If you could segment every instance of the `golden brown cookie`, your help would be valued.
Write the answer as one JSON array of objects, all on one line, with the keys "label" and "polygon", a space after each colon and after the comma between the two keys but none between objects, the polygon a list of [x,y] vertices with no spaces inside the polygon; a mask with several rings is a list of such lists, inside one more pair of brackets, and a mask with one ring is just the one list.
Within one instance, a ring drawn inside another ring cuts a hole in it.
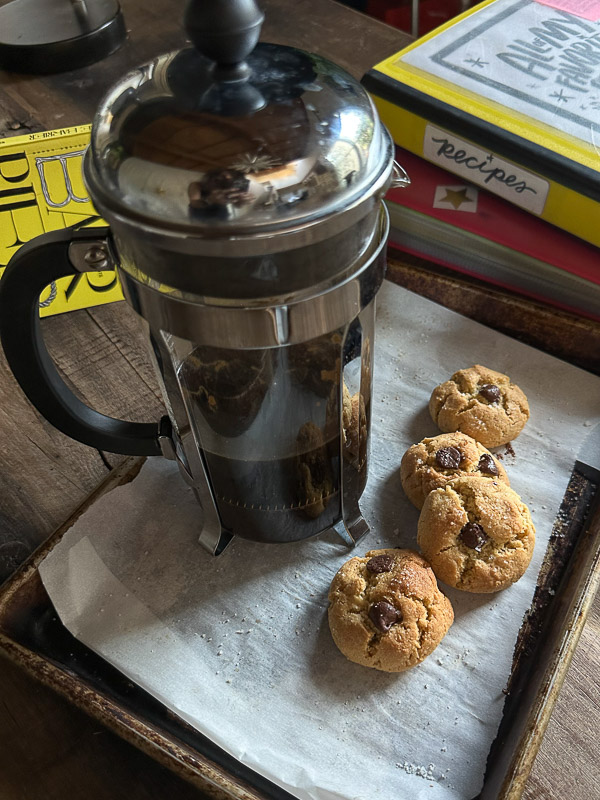
[{"label": "golden brown cookie", "polygon": [[453,587],[472,592],[492,592],[504,589],[522,577],[530,562],[535,542],[535,531],[528,508],[517,493],[500,481],[474,477],[458,477],[447,483],[445,487],[433,490],[425,500],[418,523],[417,541],[425,557],[430,563],[438,579]]},{"label": "golden brown cookie", "polygon": [[443,432],[460,431],[469,435],[487,447],[495,447],[507,443],[518,436],[529,417],[529,407],[526,397],[519,387],[512,383],[508,376],[479,365],[475,365],[469,368],[457,371],[449,380],[439,385],[434,389],[429,402],[429,409],[433,420]]},{"label": "golden brown cookie", "polygon": [[448,481],[461,475],[472,475],[500,480],[509,486],[509,480],[504,468],[483,445],[464,433],[454,432],[427,438],[407,449],[402,459],[400,476],[403,488],[408,498],[417,508],[421,508],[429,491],[445,486]]},{"label": "golden brown cookie", "polygon": [[359,664],[388,672],[399,672],[414,666],[422,661],[436,648],[451,626],[454,616],[451,604],[438,588],[435,576],[425,559],[414,551],[398,549],[372,550],[363,557],[352,558],[343,565],[334,577],[329,594],[329,625],[335,644],[348,659]]}]

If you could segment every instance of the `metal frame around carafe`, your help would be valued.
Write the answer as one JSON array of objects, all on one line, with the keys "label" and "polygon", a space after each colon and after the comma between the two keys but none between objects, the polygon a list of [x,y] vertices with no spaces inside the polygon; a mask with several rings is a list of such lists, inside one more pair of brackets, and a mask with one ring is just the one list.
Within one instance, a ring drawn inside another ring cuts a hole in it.
[{"label": "metal frame around carafe", "polygon": [[[224,527],[208,470],[200,451],[200,443],[190,425],[191,411],[186,404],[162,331],[196,342],[218,346],[241,347],[274,347],[306,341],[341,327],[347,331],[355,318],[374,301],[385,274],[385,250],[389,221],[387,211],[383,205],[370,254],[358,270],[347,280],[318,294],[297,302],[246,309],[192,303],[157,292],[151,285],[141,283],[120,269],[124,292],[130,304],[143,319],[153,346],[155,367],[165,386],[165,399],[172,425],[160,435],[162,455],[177,462],[183,478],[192,487],[205,516],[199,542],[210,554],[219,555],[235,535]],[[340,359],[339,388],[340,457],[339,478],[340,518],[332,527],[347,545],[351,547],[370,530],[360,511],[358,501],[349,503],[344,491],[347,480],[345,473],[350,468],[342,452],[344,437],[342,408],[343,398],[343,359]],[[192,330],[189,322],[201,320],[208,313],[209,323]],[[232,314],[236,321],[243,318],[242,340],[232,321]],[[247,315],[256,323],[253,336],[249,332],[249,321]],[[182,404],[177,410],[173,404],[174,397]],[[185,306],[186,315],[180,314]]]}]

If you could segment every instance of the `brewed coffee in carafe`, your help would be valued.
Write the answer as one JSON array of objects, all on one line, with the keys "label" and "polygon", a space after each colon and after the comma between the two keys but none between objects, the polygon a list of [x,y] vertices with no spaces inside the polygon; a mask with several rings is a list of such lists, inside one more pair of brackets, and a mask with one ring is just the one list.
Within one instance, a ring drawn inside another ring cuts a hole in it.
[{"label": "brewed coffee in carafe", "polygon": [[373,311],[369,307],[352,324],[303,343],[274,348],[234,349],[194,344],[163,332],[173,364],[188,419],[204,461],[224,528],[242,537],[262,541],[292,541],[314,535],[332,526],[340,515],[341,460],[346,464],[345,490],[359,497],[367,477],[367,442],[370,412],[370,386],[366,382],[361,395],[361,375],[370,376],[370,346],[365,354],[368,364],[361,357],[362,341],[370,342]]}]

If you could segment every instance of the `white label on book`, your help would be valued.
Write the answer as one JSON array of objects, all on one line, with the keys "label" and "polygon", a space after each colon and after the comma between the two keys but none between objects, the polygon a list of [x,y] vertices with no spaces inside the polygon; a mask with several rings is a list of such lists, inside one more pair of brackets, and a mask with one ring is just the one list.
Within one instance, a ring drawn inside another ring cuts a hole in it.
[{"label": "white label on book", "polygon": [[529,0],[495,0],[399,57],[398,63],[411,65],[462,88],[551,127],[560,134],[567,134],[598,148],[600,141],[600,23]]},{"label": "white label on book", "polygon": [[423,147],[423,154],[426,159],[463,178],[535,214],[541,215],[544,208],[550,183],[537,175],[526,170],[444,130],[429,124],[426,126]]}]

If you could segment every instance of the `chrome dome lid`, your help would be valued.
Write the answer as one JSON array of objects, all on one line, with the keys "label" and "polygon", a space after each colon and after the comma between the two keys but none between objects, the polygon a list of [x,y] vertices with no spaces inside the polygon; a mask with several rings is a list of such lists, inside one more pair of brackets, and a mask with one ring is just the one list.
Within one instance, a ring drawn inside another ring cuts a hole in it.
[{"label": "chrome dome lid", "polygon": [[197,238],[200,253],[205,243],[209,253],[219,241],[219,253],[233,255],[241,240],[262,239],[261,252],[286,249],[321,240],[357,221],[372,209],[390,183],[394,147],[364,87],[343,69],[322,57],[282,45],[257,43],[262,15],[252,0],[191,0],[186,13],[186,27],[195,47],[161,56],[125,76],[106,95],[97,111],[84,170],[91,198],[109,222],[114,218],[160,233]]}]

